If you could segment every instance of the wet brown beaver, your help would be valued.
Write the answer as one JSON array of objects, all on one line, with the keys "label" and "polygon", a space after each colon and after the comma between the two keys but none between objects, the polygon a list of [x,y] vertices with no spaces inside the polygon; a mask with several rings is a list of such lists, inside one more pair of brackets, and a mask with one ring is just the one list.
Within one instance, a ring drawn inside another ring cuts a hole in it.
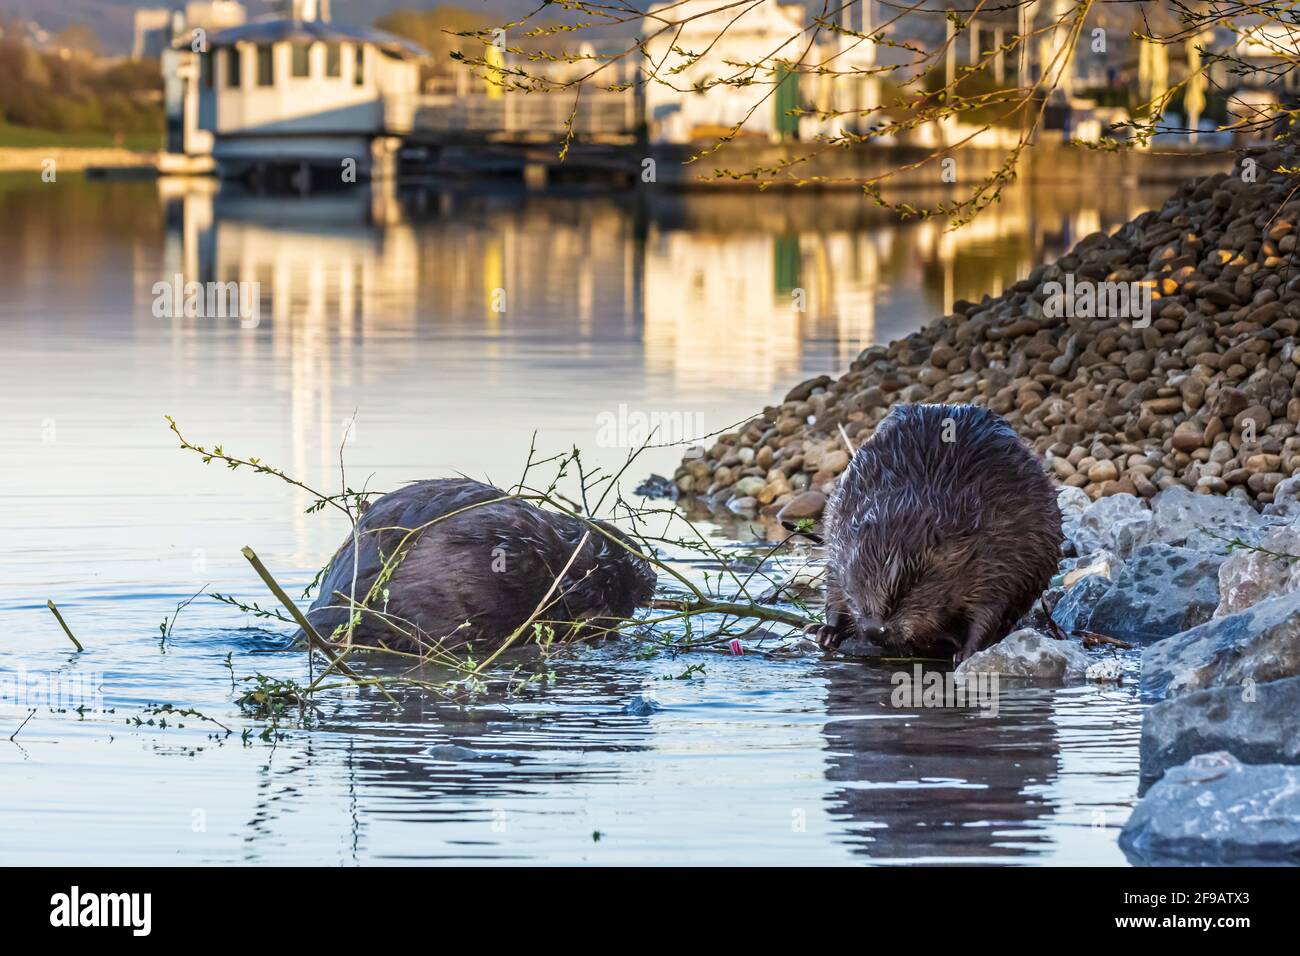
[{"label": "wet brown beaver", "polygon": [[[552,623],[558,637],[569,634],[575,622],[626,617],[653,597],[656,578],[646,560],[617,543],[632,541],[610,524],[594,522],[616,540],[572,516],[542,510],[525,501],[506,499],[501,489],[467,479],[423,480],[377,499],[359,520],[360,554],[355,593],[360,604],[373,586],[387,558],[406,545],[406,556],[372,600],[353,631],[355,642],[414,652],[434,646],[452,649],[471,643],[476,650],[495,647],[528,620],[589,530],[590,534],[539,619]],[[353,540],[350,533],[331,562],[307,618],[325,638],[346,621],[353,580]]]},{"label": "wet brown beaver", "polygon": [[829,548],[826,623],[818,632],[819,643],[830,649],[855,634],[890,651],[919,657],[952,654],[957,662],[1003,638],[1049,584],[1058,567],[1062,532],[1055,492],[1039,462],[1011,427],[996,414],[975,405],[897,405],[856,453],[828,502],[825,526]]}]

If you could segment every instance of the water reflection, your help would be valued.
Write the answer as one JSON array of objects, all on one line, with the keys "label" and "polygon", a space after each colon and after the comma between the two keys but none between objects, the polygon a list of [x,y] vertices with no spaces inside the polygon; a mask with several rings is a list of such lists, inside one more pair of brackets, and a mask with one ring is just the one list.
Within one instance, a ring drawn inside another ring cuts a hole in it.
[{"label": "water reflection", "polygon": [[[534,437],[543,454],[581,445],[591,465],[617,469],[629,448],[599,441],[599,413],[629,408],[689,416],[710,431],[751,415],[801,378],[840,371],[863,346],[907,333],[958,299],[996,292],[1085,233],[1119,223],[1155,197],[1120,193],[1013,195],[955,236],[933,223],[896,223],[853,195],[672,193],[566,196],[463,190],[263,197],[194,182],[109,182],[0,176],[0,362],[0,529],[0,670],[101,672],[110,715],[40,712],[13,748],[0,748],[7,787],[0,818],[13,862],[316,862],[483,857],[608,862],[833,862],[906,858],[1120,861],[1112,835],[1094,836],[1093,813],[1117,826],[1136,787],[1136,705],[1099,696],[1015,696],[992,722],[962,713],[883,714],[881,675],[818,661],[708,656],[706,677],[677,681],[686,663],[599,650],[558,663],[556,681],[519,700],[493,699],[467,711],[413,698],[395,713],[367,694],[334,698],[318,729],[244,747],[231,682],[258,672],[303,681],[302,655],[273,653],[238,627],[263,624],[216,603],[191,604],[164,650],[157,623],[201,587],[263,601],[238,549],[249,543],[297,594],[344,534],[335,515],[304,515],[305,496],[263,477],[203,467],[177,450],[161,419],[172,413],[193,438],[261,457],[320,488],[336,489],[344,420],[360,415],[346,451],[349,475],[375,489],[454,472],[512,482]],[[155,316],[153,286],[180,273],[185,281],[260,283],[260,322]],[[237,729],[230,742],[210,739],[211,726],[136,728],[125,720],[158,700],[196,707]],[[76,657],[43,605],[53,596],[88,646]],[[622,713],[630,697],[653,687],[665,710],[647,718]],[[648,451],[631,480],[674,467],[679,449]],[[430,747],[469,746],[491,758],[448,763]],[[750,542],[762,532],[740,524],[715,530],[727,543]]]},{"label": "water reflection", "polygon": [[[1084,207],[1072,196],[1014,191],[971,224],[954,233],[935,220],[899,223],[855,195],[693,194],[563,197],[490,192],[376,191],[365,189],[305,198],[249,195],[236,187],[164,180],[158,188],[168,224],[163,270],[199,280],[261,282],[277,349],[332,335],[341,347],[357,338],[415,331],[422,320],[435,319],[440,330],[462,329],[491,337],[539,330],[574,342],[629,337],[643,340],[645,370],[694,385],[716,386],[719,361],[743,368],[753,384],[770,388],[804,372],[812,352],[822,367],[839,368],[880,337],[904,334],[923,316],[950,311],[955,299],[996,295],[1044,256],[1057,255],[1088,232],[1115,226],[1149,204],[1150,195],[1100,192]],[[136,288],[146,288],[157,275],[146,267]]]},{"label": "water reflection", "polygon": [[[244,863],[275,858],[299,808],[294,799],[306,778],[319,781],[323,772],[334,779],[336,793],[346,792],[346,825],[335,819],[328,832],[346,831],[349,861],[535,860],[539,852],[520,836],[537,814],[569,815],[565,795],[607,788],[636,777],[643,758],[633,756],[651,750],[653,731],[649,721],[622,713],[621,704],[642,687],[634,669],[618,669],[596,655],[585,655],[581,668],[559,665],[552,683],[514,697],[496,693],[467,707],[405,693],[396,709],[375,701],[353,701],[323,714],[313,743],[277,765],[268,762],[260,771],[255,802],[245,825]],[[384,677],[406,671],[371,661],[366,672]],[[415,677],[445,681],[451,674],[422,670]],[[568,833],[576,844],[591,833]],[[394,840],[389,831],[407,833]]]},{"label": "water reflection", "polygon": [[[1114,226],[1150,202],[1150,196],[1097,190],[1085,207],[1074,196],[1014,190],[973,223],[954,233],[935,220],[899,224],[855,194],[817,193],[807,195],[645,192],[631,195],[543,196],[487,190],[363,189],[306,198],[251,195],[234,187],[163,180],[157,190],[167,224],[162,264],[138,256],[133,316],[148,325],[152,282],[175,273],[199,281],[260,283],[263,327],[239,339],[240,362],[266,348],[286,381],[294,467],[325,472],[331,467],[331,442],[349,408],[337,402],[340,375],[350,387],[382,375],[418,377],[419,350],[362,348],[367,341],[475,341],[465,358],[480,365],[482,387],[497,388],[503,367],[567,364],[599,411],[635,395],[641,382],[663,395],[652,407],[757,408],[806,375],[843,369],[865,346],[909,333],[923,318],[951,310],[954,300],[996,293],[1088,232]],[[213,334],[179,318],[170,329],[174,342]],[[611,348],[634,365],[601,383]],[[713,430],[734,422],[730,409],[707,422]]]},{"label": "water reflection", "polygon": [[1004,689],[992,716],[974,707],[893,707],[891,676],[896,667],[830,666],[825,734],[828,750],[826,777],[835,787],[827,797],[833,816],[846,822],[845,839],[859,853],[878,861],[913,859],[988,862],[1042,852],[1051,844],[1048,835],[1033,824],[1055,812],[1046,790],[1058,773],[1061,743],[1053,721],[1054,691],[1022,687]]}]

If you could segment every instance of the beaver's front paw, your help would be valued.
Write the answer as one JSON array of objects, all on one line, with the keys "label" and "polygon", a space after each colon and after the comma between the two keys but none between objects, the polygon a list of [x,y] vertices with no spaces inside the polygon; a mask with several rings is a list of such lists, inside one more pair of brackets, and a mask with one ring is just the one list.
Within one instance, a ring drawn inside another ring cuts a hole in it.
[{"label": "beaver's front paw", "polygon": [[828,651],[837,649],[848,636],[848,631],[830,624],[824,624],[811,629],[820,647]]}]

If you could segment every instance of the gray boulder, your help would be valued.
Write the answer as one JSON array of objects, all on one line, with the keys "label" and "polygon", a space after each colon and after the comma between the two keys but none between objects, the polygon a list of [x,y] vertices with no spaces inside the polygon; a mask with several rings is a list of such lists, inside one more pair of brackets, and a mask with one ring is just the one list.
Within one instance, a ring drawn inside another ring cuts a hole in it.
[{"label": "gray boulder", "polygon": [[473,760],[488,759],[489,755],[483,752],[463,746],[451,744],[438,744],[426,748],[424,752],[426,756],[438,761],[449,762],[457,762]]},{"label": "gray boulder", "polygon": [[1153,514],[1143,499],[1130,494],[1121,493],[1098,499],[1086,507],[1077,524],[1072,527],[1071,539],[1078,554],[1086,554],[1102,549],[1109,550],[1123,557],[1127,556],[1138,538],[1153,519]]},{"label": "gray boulder", "polygon": [[1075,682],[1083,679],[1090,660],[1086,652],[1077,643],[1057,640],[1030,628],[1025,628],[1014,632],[998,643],[974,654],[955,669],[954,674],[958,678],[977,673],[995,673],[1003,677],[1065,682]]},{"label": "gray boulder", "polygon": [[1143,720],[1140,752],[1142,780],[1149,782],[1157,779],[1169,768],[1184,763],[1197,754],[1215,751],[1226,751],[1245,763],[1300,763],[1300,676],[1259,684],[1223,687],[1193,692],[1159,703],[1148,710]]},{"label": "gray boulder", "polygon": [[1164,639],[1210,619],[1219,601],[1218,571],[1223,557],[1153,542],[1136,548],[1115,575],[1113,582],[1096,575],[1083,578],[1069,590],[1057,605],[1053,617],[1067,633],[1073,628],[1083,628],[1132,642],[1150,642]]},{"label": "gray boulder", "polygon": [[1235,614],[1212,620],[1143,649],[1141,690],[1144,697],[1157,699],[1203,689],[1231,685],[1241,686],[1250,680],[1257,684],[1300,675],[1300,592],[1261,602]]},{"label": "gray boulder", "polygon": [[1058,488],[1057,497],[1057,503],[1061,514],[1063,539],[1067,546],[1072,546],[1076,537],[1079,524],[1085,510],[1091,503],[1091,499],[1082,489],[1069,485]]},{"label": "gray boulder", "polygon": [[1088,576],[1078,581],[1061,596],[1053,608],[1052,619],[1068,634],[1074,628],[1088,628],[1093,610],[1113,585],[1112,581],[1102,576]]},{"label": "gray boulder", "polygon": [[633,716],[650,716],[662,710],[662,705],[653,697],[635,694],[623,709],[623,713]]},{"label": "gray boulder", "polygon": [[1062,515],[1063,520],[1070,520],[1077,521],[1091,504],[1093,500],[1080,488],[1067,485],[1057,489],[1057,503]]},{"label": "gray boulder", "polygon": [[1196,756],[1183,765],[1169,769],[1139,803],[1120,834],[1120,845],[1132,863],[1256,863],[1300,861],[1300,767],[1274,764],[1246,765],[1225,751]]},{"label": "gray boulder", "polygon": [[1228,496],[1195,494],[1179,484],[1163,491],[1152,498],[1152,518],[1135,537],[1134,546],[1151,543],[1159,543],[1217,554],[1226,554],[1228,540],[1239,539],[1248,544],[1257,544],[1271,526],[1281,519],[1268,519],[1256,512],[1247,501]]},{"label": "gray boulder", "polygon": [[1300,516],[1300,474],[1285,479],[1276,485],[1273,490],[1273,501],[1263,507],[1263,513],[1267,515],[1284,517],[1292,521]]}]

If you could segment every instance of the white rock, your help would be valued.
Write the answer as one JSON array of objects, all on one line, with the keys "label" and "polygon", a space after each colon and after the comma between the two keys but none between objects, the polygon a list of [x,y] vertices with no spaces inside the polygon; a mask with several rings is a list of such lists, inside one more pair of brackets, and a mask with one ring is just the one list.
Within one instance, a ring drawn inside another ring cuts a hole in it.
[{"label": "white rock", "polygon": [[1122,493],[1098,499],[1085,509],[1072,536],[1077,553],[1086,554],[1101,549],[1112,551],[1121,557],[1126,557],[1135,545],[1137,539],[1152,520],[1152,513],[1143,499],[1133,495]]},{"label": "white rock", "polygon": [[1064,588],[1069,589],[1086,577],[1099,576],[1113,581],[1118,571],[1122,568],[1122,564],[1113,553],[1103,549],[1089,555],[1078,562],[1075,567],[1063,575],[1061,583]]},{"label": "white rock", "polygon": [[1262,539],[1258,547],[1264,550],[1235,549],[1219,568],[1218,576],[1220,601],[1213,614],[1215,618],[1228,616],[1264,600],[1300,590],[1300,560],[1288,560],[1285,555],[1300,556],[1300,526],[1293,525],[1275,530]]},{"label": "white rock", "polygon": [[1063,518],[1076,517],[1081,517],[1085,510],[1092,502],[1088,495],[1080,488],[1066,485],[1058,489],[1057,496],[1057,503]]},{"label": "white rock", "polygon": [[1007,677],[1059,681],[1076,681],[1083,678],[1089,663],[1088,654],[1075,642],[1056,640],[1032,628],[1024,628],[1010,634],[1000,642],[973,655],[958,666],[954,672],[957,677],[977,673],[994,673]]},{"label": "white rock", "polygon": [[1084,511],[1091,501],[1087,494],[1080,489],[1072,486],[1063,486],[1058,489],[1057,496],[1057,502],[1062,518],[1062,528],[1063,536],[1066,541],[1074,541],[1079,523]]},{"label": "white rock", "polygon": [[1236,497],[1195,494],[1181,486],[1174,486],[1158,494],[1152,501],[1152,518],[1133,544],[1159,543],[1217,554],[1226,553],[1228,541],[1237,538],[1249,544],[1256,544],[1270,528],[1285,523],[1283,518],[1260,516],[1248,502]]},{"label": "white rock", "polygon": [[1110,658],[1089,664],[1085,672],[1085,678],[1090,681],[1110,683],[1121,682],[1123,677],[1122,664],[1118,658]]},{"label": "white rock", "polygon": [[1273,501],[1265,506],[1263,510],[1264,514],[1285,517],[1293,520],[1300,517],[1300,474],[1285,479],[1277,484],[1273,490]]}]

